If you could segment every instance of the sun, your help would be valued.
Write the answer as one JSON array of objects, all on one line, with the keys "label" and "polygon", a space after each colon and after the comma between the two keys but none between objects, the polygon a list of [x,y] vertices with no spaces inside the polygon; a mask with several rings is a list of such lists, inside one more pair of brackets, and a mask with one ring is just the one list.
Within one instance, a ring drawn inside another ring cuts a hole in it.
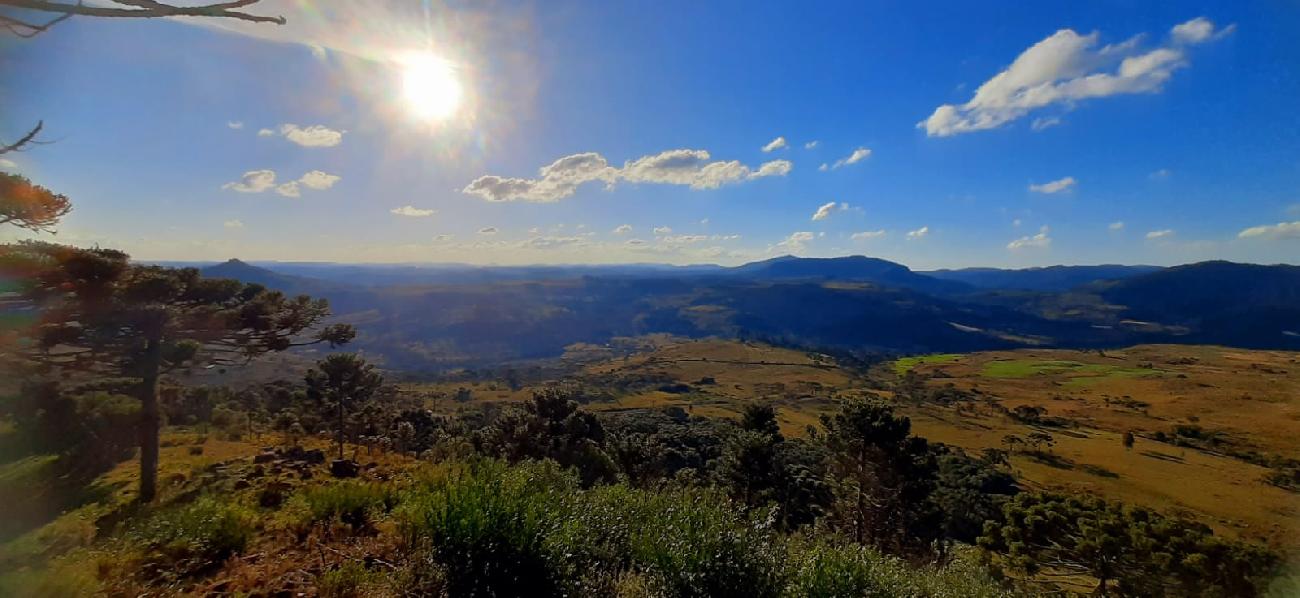
[{"label": "sun", "polygon": [[408,55],[401,61],[402,69],[402,95],[413,115],[423,120],[430,121],[444,120],[454,114],[460,106],[462,98],[462,87],[451,64],[438,56],[426,53]]}]

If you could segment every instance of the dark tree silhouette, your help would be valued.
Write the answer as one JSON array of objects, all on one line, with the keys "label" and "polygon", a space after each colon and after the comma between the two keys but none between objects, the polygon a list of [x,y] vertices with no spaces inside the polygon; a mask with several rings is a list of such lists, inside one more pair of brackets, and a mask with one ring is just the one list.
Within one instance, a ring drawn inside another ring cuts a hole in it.
[{"label": "dark tree silhouette", "polygon": [[51,374],[67,378],[83,375],[121,377],[136,381],[131,395],[140,401],[140,500],[149,502],[155,496],[159,445],[159,378],[167,372],[191,364],[242,364],[263,354],[315,343],[341,344],[350,341],[355,332],[348,325],[321,325],[330,312],[326,301],[303,296],[292,298],[256,285],[231,280],[202,278],[197,269],[175,269],[131,264],[126,253],[105,249],[84,249],[48,243],[30,242],[0,247],[0,274],[11,275],[21,288],[20,295],[37,318],[29,343],[20,344],[15,352]]},{"label": "dark tree silhouette", "polygon": [[1009,567],[1028,573],[1060,577],[1087,575],[1097,580],[1095,595],[1148,596],[1256,596],[1278,563],[1278,556],[1263,548],[1217,538],[1208,527],[1195,522],[1170,519],[1148,510],[1086,496],[1046,494],[1022,494],[1005,504],[1002,521],[989,521],[979,542],[982,547],[1003,554]]},{"label": "dark tree silhouette", "polygon": [[305,378],[309,398],[323,402],[326,406],[334,409],[336,416],[336,438],[339,460],[344,459],[344,437],[346,422],[346,410],[350,407],[354,408],[371,400],[383,384],[383,377],[375,370],[373,366],[357,355],[341,353],[331,355],[317,362],[316,367],[308,371]]},{"label": "dark tree silhouette", "polygon": [[19,175],[0,173],[0,225],[9,224],[29,230],[49,232],[60,219],[71,211],[71,203],[67,197],[30,182],[27,178]]}]

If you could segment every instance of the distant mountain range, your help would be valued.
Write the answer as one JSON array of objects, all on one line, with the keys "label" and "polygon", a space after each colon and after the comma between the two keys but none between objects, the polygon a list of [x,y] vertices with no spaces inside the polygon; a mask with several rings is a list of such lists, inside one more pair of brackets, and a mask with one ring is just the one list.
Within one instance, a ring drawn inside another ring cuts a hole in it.
[{"label": "distant mountain range", "polygon": [[1216,343],[1258,348],[1300,349],[1300,267],[1209,262],[1171,268],[1144,266],[1064,266],[1019,270],[977,269],[917,272],[897,263],[870,257],[802,258],[786,256],[735,267],[654,265],[486,267],[456,265],[251,264],[235,260],[202,268],[204,275],[253,282],[293,294],[304,293],[328,298],[338,318],[358,325],[357,347],[395,369],[432,370],[464,366],[475,367],[557,356],[573,343],[605,344],[614,338],[660,332],[693,337],[713,336],[740,337],[866,353],[946,352],[1027,346],[1107,347],[1143,342]]},{"label": "distant mountain range", "polygon": [[1091,283],[1104,280],[1118,280],[1163,270],[1157,266],[1098,265],[1094,266],[1057,266],[1021,269],[973,268],[929,271],[922,274],[939,279],[959,282],[982,289],[1001,289],[1047,291],[1065,291]]}]

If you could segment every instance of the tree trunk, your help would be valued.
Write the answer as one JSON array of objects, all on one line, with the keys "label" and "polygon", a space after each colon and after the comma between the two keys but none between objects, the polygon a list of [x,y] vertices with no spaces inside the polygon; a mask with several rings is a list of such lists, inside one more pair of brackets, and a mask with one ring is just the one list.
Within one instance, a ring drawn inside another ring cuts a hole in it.
[{"label": "tree trunk", "polygon": [[141,402],[141,408],[138,434],[139,434],[140,459],[139,502],[151,502],[156,496],[157,476],[159,460],[159,433],[160,421],[158,399],[158,381],[161,356],[161,343],[156,340],[149,340],[141,364],[141,382],[137,396]]},{"label": "tree trunk", "polygon": [[337,417],[338,417],[336,438],[338,447],[338,460],[344,460],[344,406],[342,398],[340,396],[337,401]]}]

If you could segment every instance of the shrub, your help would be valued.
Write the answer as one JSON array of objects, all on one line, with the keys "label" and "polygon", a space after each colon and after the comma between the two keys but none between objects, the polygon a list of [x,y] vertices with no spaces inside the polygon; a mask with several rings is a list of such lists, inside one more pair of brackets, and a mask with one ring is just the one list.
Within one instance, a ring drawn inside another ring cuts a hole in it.
[{"label": "shrub", "polygon": [[989,575],[962,554],[944,567],[928,567],[912,565],[898,558],[885,555],[872,548],[850,544],[835,544],[824,542],[798,543],[791,553],[790,579],[785,595],[811,598],[856,596],[916,598],[959,596],[966,597],[990,597],[1011,595],[991,580]]},{"label": "shrub", "polygon": [[551,464],[544,463],[508,468],[498,462],[482,461],[471,465],[466,472],[433,483],[410,497],[399,513],[399,531],[409,546],[428,551],[444,568],[446,589],[450,595],[493,596],[554,594],[561,583],[545,547],[545,540],[555,523],[553,502],[558,491],[575,491],[577,481]]},{"label": "shrub", "polygon": [[171,571],[184,575],[201,572],[219,564],[228,557],[243,550],[254,531],[255,519],[250,511],[240,505],[224,501],[219,497],[205,495],[186,505],[168,508],[159,512],[128,532],[125,540],[147,551],[146,562],[162,569],[170,564]]},{"label": "shrub", "polygon": [[354,533],[373,531],[375,519],[391,511],[398,503],[398,493],[392,486],[378,483],[355,481],[346,481],[327,485],[312,487],[301,492],[301,500],[305,507],[305,524],[337,523],[349,526]]}]

